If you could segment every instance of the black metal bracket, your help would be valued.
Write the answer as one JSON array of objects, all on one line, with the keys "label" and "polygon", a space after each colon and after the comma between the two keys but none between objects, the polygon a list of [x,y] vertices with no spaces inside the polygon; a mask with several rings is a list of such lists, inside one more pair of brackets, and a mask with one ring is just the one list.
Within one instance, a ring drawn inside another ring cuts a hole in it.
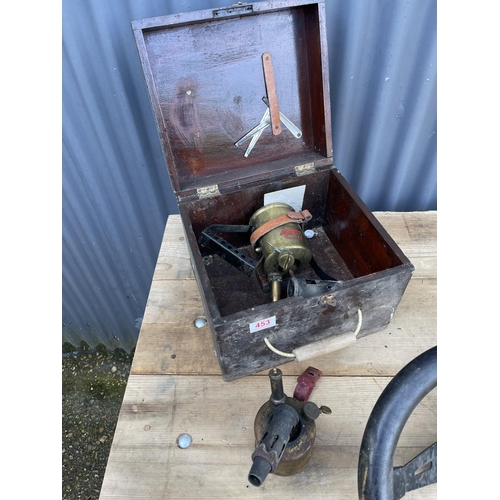
[{"label": "black metal bracket", "polygon": [[240,249],[231,244],[219,235],[226,233],[241,233],[250,235],[255,227],[248,225],[212,225],[202,231],[199,240],[200,247],[206,252],[215,253],[232,265],[248,276],[251,276],[255,269],[259,265],[259,261],[255,260]]},{"label": "black metal bracket", "polygon": [[424,397],[437,386],[437,347],[433,347],[420,355],[405,366],[391,381],[384,390],[375,405],[369,418],[363,437],[360,450],[358,468],[358,492],[360,500],[400,500],[408,491],[437,482],[437,442],[402,467],[393,467],[394,454],[403,428],[413,411]]}]

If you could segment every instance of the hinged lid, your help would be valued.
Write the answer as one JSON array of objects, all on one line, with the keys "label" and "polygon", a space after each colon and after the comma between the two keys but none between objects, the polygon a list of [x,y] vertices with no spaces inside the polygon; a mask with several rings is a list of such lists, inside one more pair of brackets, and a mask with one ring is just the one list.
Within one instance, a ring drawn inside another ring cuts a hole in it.
[{"label": "hinged lid", "polygon": [[[223,9],[207,10],[134,21],[132,26],[158,130],[174,190],[179,200],[193,193],[203,197],[217,195],[221,186],[237,185],[245,178],[257,179],[272,176],[273,172],[288,168],[292,174],[303,175],[314,170],[315,166],[331,161],[332,154],[327,44],[326,40],[324,3],[300,0],[241,3]],[[234,144],[264,119],[268,106],[274,122],[281,119],[282,131],[274,135],[269,125],[264,129],[248,156],[244,156],[251,139],[238,147]],[[267,52],[272,58],[265,67],[263,56]],[[269,91],[272,79],[275,86],[273,96]]]}]

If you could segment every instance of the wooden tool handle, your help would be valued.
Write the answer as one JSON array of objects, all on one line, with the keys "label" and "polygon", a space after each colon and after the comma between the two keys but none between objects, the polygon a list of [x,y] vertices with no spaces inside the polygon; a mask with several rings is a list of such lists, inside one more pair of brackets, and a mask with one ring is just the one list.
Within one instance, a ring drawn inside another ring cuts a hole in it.
[{"label": "wooden tool handle", "polygon": [[349,332],[343,334],[331,336],[326,338],[298,348],[292,351],[295,355],[295,360],[300,362],[344,348],[356,342],[356,334],[353,332]]},{"label": "wooden tool handle", "polygon": [[274,135],[278,135],[282,132],[278,101],[276,85],[272,63],[271,53],[265,52],[262,56],[262,61],[267,95],[269,106],[272,132]]}]

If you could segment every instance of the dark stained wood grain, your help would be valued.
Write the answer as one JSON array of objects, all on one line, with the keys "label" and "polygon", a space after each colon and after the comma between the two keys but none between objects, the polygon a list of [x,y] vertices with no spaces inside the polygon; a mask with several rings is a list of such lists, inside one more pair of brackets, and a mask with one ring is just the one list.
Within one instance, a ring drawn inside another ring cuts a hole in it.
[{"label": "dark stained wood grain", "polygon": [[332,169],[329,187],[328,201],[325,212],[325,229],[331,240],[350,269],[354,276],[361,276],[380,271],[400,265],[411,265],[399,248],[343,177],[336,169]]},{"label": "dark stained wood grain", "polygon": [[[327,59],[324,28],[324,11],[314,2],[259,2],[257,15],[218,18],[203,10],[198,16],[180,15],[132,23],[152,105],[165,156],[175,190],[182,198],[186,190],[218,183],[212,179],[230,177],[234,180],[251,175],[253,170],[260,173],[262,164],[280,168],[275,160],[295,158],[306,153],[316,153],[325,158],[331,158],[331,141],[328,75],[323,69]],[[237,147],[233,144],[259,123],[267,107],[261,99],[267,95],[260,57],[267,52],[271,53],[279,100],[279,110],[303,132],[298,140],[284,126],[281,134],[274,136],[269,126],[262,134],[249,157],[243,157],[247,144]]]}]

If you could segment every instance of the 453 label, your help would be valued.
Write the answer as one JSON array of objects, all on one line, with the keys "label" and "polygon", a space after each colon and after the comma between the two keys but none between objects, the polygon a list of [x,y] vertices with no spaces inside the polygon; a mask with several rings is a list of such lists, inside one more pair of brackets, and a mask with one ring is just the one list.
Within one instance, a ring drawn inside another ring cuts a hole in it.
[{"label": "453 label", "polygon": [[269,328],[276,326],[276,316],[272,316],[261,320],[259,320],[250,324],[250,333],[252,333]]}]

